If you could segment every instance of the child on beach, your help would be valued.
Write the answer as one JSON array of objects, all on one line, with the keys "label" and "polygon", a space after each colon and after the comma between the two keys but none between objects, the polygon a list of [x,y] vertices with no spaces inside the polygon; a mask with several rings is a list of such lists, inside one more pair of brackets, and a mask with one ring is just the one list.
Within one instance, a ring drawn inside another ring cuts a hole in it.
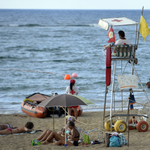
[{"label": "child on beach", "polygon": [[2,130],[1,129],[0,134],[4,135],[8,134],[21,133],[27,132],[31,132],[33,127],[34,127],[34,124],[32,122],[28,122],[24,125],[26,126],[15,128],[16,129],[10,128],[6,128],[8,129]]}]

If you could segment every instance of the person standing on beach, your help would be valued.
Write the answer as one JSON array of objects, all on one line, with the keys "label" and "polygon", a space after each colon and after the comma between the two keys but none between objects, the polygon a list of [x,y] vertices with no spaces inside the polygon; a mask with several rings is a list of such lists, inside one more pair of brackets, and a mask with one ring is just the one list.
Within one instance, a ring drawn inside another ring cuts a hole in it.
[{"label": "person standing on beach", "polygon": [[[69,85],[66,89],[66,92],[67,94],[78,95],[78,89],[75,85],[75,81],[76,80],[72,79],[70,81],[70,87]],[[78,115],[77,108],[79,106],[71,106],[69,107],[68,108],[68,114],[71,115],[71,111],[73,110],[75,115],[76,120]]]},{"label": "person standing on beach", "polygon": [[147,88],[150,88],[150,77],[149,80],[146,84]]},{"label": "person standing on beach", "polygon": [[[119,36],[120,39],[115,42],[115,45],[125,45],[132,44],[129,40],[125,38],[125,32],[121,30],[118,32]],[[112,45],[110,44],[109,43],[106,47],[104,44],[103,48],[104,46],[104,49],[106,49]]]}]

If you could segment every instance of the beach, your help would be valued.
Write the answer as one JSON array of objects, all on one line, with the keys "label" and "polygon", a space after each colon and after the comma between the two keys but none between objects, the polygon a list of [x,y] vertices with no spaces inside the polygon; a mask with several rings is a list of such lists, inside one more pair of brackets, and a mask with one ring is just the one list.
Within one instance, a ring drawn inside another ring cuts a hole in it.
[{"label": "beach", "polygon": [[[129,147],[127,146],[110,148],[106,148],[104,143],[92,145],[91,144],[87,145],[81,145],[76,147],[72,146],[66,146],[68,147],[51,145],[52,144],[46,145],[32,146],[31,143],[32,140],[38,138],[39,136],[42,132],[35,133],[33,134],[29,134],[25,133],[20,135],[14,135],[0,136],[0,150],[43,150],[66,149],[70,150],[75,149],[84,149],[91,150],[102,149],[102,150],[106,149],[110,149],[114,150],[116,149],[120,149],[124,150],[129,149],[134,150],[132,149],[139,150],[149,150],[150,144],[149,140],[150,138],[150,129],[146,132],[139,132],[136,130],[130,130],[129,135]],[[53,118],[48,117],[46,118],[37,118],[31,117],[25,114],[1,114],[0,117],[0,124],[7,122],[14,126],[18,126],[16,127],[23,126],[26,122],[30,121],[34,123],[34,130],[40,130],[45,131],[43,130],[48,129],[53,130]],[[98,128],[99,130],[103,129],[103,132],[105,138],[105,133],[109,132],[102,128],[102,124],[102,120],[103,112],[83,112],[83,114],[77,118],[78,122],[76,122],[76,126],[81,128],[86,131],[93,130],[91,129]],[[63,116],[59,118],[55,115],[54,122],[54,131],[59,131],[65,124],[65,120]],[[95,132],[91,132],[90,135],[90,139],[91,141],[98,140],[97,134]],[[128,134],[128,133],[127,131],[123,133],[125,136],[127,140]],[[138,110],[133,110],[129,112],[132,113],[137,113]],[[102,136],[100,132],[99,131],[100,136],[100,140],[102,140]],[[147,121],[150,125],[150,121],[149,117]],[[109,114],[109,110],[106,114],[107,115]],[[126,118],[121,118],[125,121]],[[125,114],[128,111],[124,111]]]}]

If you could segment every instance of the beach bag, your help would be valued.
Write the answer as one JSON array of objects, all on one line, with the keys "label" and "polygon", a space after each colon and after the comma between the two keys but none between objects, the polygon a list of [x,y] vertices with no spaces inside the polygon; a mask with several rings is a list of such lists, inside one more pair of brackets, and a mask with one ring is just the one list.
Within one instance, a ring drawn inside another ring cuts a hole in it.
[{"label": "beach bag", "polygon": [[106,133],[105,140],[105,146],[108,147],[109,147],[110,142],[110,138],[111,136],[110,135],[112,134]]},{"label": "beach bag", "polygon": [[85,143],[90,144],[89,136],[85,134],[84,135],[84,143],[87,144]]},{"label": "beach bag", "polygon": [[119,139],[120,138],[116,136],[112,136],[110,139],[110,142],[109,147],[120,147]]},{"label": "beach bag", "polygon": [[124,135],[125,134],[120,133],[119,136],[119,140],[120,146],[128,144],[127,143],[127,141]]}]

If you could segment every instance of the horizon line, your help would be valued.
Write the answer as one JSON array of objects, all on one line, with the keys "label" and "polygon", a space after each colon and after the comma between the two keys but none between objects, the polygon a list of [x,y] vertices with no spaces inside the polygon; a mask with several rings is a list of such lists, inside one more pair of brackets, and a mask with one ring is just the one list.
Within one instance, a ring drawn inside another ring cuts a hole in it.
[{"label": "horizon line", "polygon": [[[0,10],[143,10],[141,9],[107,9],[109,8],[105,9],[104,8],[102,9],[62,9],[64,8],[60,9],[55,8],[57,9],[53,8],[55,9],[49,8],[51,9],[47,8],[0,8]],[[150,9],[143,9],[146,10],[150,10]]]}]

